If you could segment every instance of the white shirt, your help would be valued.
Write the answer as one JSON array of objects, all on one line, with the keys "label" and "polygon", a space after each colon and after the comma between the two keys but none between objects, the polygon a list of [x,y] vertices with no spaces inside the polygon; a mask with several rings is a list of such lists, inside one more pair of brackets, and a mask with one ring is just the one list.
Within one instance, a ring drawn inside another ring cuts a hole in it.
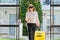
[{"label": "white shirt", "polygon": [[38,15],[36,11],[32,12],[28,12],[27,11],[25,20],[30,20],[26,22],[29,23],[36,23],[37,18],[38,20]]}]

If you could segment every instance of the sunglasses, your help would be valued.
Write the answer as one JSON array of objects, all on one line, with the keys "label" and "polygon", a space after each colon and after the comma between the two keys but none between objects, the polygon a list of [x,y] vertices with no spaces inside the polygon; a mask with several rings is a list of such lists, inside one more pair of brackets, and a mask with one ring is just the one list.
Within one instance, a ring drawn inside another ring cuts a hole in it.
[{"label": "sunglasses", "polygon": [[34,7],[30,7],[28,8],[32,8]]}]

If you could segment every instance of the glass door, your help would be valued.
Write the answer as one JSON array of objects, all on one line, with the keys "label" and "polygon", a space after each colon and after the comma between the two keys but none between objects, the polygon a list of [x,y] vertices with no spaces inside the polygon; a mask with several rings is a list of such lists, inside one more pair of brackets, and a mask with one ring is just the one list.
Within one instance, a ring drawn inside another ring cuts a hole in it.
[{"label": "glass door", "polygon": [[16,27],[20,27],[18,26],[16,26],[16,19],[17,21],[16,16],[16,7],[0,7],[0,40],[16,40],[16,36],[17,30],[16,32]]},{"label": "glass door", "polygon": [[[51,1],[50,8],[50,19],[51,19],[50,22],[51,20],[50,25],[51,25],[50,28],[51,36],[51,40],[60,40],[60,0],[49,0]],[[51,16],[52,16],[53,17],[51,17]]]}]

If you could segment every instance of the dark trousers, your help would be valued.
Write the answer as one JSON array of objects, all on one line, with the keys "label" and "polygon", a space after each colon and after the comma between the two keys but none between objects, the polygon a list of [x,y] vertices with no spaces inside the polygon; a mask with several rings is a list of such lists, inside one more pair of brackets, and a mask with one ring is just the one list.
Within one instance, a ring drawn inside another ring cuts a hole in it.
[{"label": "dark trousers", "polygon": [[29,36],[29,40],[34,40],[34,37],[36,25],[35,23],[29,23],[27,24],[28,28]]}]

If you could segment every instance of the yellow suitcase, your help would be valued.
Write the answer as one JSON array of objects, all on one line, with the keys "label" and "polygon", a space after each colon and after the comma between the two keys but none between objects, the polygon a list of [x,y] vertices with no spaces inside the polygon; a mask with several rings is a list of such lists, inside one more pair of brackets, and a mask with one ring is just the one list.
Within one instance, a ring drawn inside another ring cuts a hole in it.
[{"label": "yellow suitcase", "polygon": [[45,32],[41,31],[35,31],[34,40],[45,40]]}]

